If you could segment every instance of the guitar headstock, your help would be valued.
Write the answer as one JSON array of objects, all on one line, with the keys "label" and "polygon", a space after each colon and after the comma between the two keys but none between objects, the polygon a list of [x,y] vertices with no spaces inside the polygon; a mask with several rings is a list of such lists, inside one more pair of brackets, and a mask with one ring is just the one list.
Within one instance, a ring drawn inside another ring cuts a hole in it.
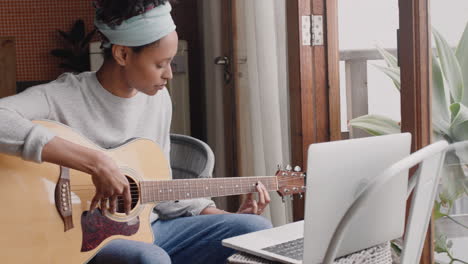
[{"label": "guitar headstock", "polygon": [[285,196],[302,193],[306,191],[305,183],[306,173],[302,171],[299,166],[295,166],[294,171],[290,165],[287,165],[285,169],[283,169],[278,165],[278,170],[275,175],[277,177],[278,185],[278,192],[281,197]]}]

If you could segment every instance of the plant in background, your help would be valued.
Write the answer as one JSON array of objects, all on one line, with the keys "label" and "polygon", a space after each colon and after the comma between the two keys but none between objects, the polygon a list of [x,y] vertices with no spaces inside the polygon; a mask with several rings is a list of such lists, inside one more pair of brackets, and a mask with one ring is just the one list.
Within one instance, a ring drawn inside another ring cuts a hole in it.
[{"label": "plant in background", "polygon": [[51,53],[54,56],[65,60],[61,63],[60,63],[59,67],[76,72],[81,72],[90,70],[89,48],[89,44],[93,37],[96,31],[96,29],[86,34],[85,31],[85,24],[82,19],[78,19],[74,24],[69,32],[65,32],[60,30],[57,30],[60,35],[65,40],[66,44],[65,48],[52,50]]},{"label": "plant in background", "polygon": [[[433,135],[436,140],[444,139],[451,143],[468,140],[468,23],[455,51],[451,48],[440,33],[433,29],[433,33],[436,49],[432,56],[432,115]],[[434,207],[435,219],[446,218],[463,227],[468,229],[468,227],[458,222],[449,215],[452,210],[455,201],[468,194],[468,153],[464,151],[447,153],[446,164],[443,169],[439,193]],[[400,124],[396,121],[386,117],[377,115],[366,115],[350,120],[349,125],[353,127],[362,129],[372,135],[381,135],[401,132]],[[378,46],[377,48],[388,66],[374,65],[392,79],[396,88],[400,91],[400,69],[397,64],[397,60],[393,55]],[[454,257],[451,251],[452,243],[439,229],[436,221],[436,253],[447,253],[452,263],[456,261],[463,263],[468,263]]]}]

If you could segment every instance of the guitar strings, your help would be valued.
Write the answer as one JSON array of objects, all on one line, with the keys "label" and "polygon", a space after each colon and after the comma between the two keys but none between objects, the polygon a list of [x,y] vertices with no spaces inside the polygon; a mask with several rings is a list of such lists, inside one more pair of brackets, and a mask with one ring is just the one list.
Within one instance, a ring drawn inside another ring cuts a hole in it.
[{"label": "guitar strings", "polygon": [[[131,183],[131,198],[130,205],[132,209],[134,208],[140,198],[140,193],[138,184],[134,183]],[[120,195],[116,197],[116,212],[119,213],[123,213],[124,208],[125,204],[123,196]],[[92,185],[78,185],[80,186],[84,186],[91,187],[91,189],[73,189],[71,190],[75,192],[80,191],[94,191],[96,186]],[[187,190],[186,191],[187,186],[172,186],[178,189],[174,189],[174,193],[178,193],[182,192],[186,192]],[[278,180],[277,182],[279,186],[282,183],[289,182],[290,180],[285,179],[283,180]],[[106,201],[106,207],[110,209],[110,201]],[[175,199],[164,199],[159,202],[169,201],[173,201]],[[251,187],[250,184],[247,186],[243,186],[240,188],[245,187]],[[288,176],[284,176],[281,178],[288,178]],[[271,191],[275,191],[276,189],[274,190],[269,190]],[[166,194],[162,194],[164,198],[164,196]],[[100,206],[100,204],[98,201],[98,205]],[[177,188],[178,187],[183,187],[181,188]],[[289,176],[292,177],[294,176]],[[154,187],[156,186],[151,186]],[[153,194],[155,193],[150,193]]]},{"label": "guitar strings", "polygon": [[[132,182],[131,184],[130,182],[130,192],[132,200],[134,199],[138,199],[140,195],[140,189],[137,183]],[[73,185],[71,190],[75,192],[88,191],[94,191],[96,186],[92,185]],[[174,188],[174,193],[176,193],[185,192],[192,187],[185,186],[172,186],[173,190]],[[286,179],[294,176],[284,176],[281,178],[287,178],[285,179],[278,179],[277,181],[278,185],[282,184],[282,183],[290,181],[290,179]],[[123,197],[118,195],[117,199],[119,204],[123,204]],[[78,187],[90,187],[88,188],[83,189],[73,188],[75,186]],[[241,186],[241,188],[247,187],[251,187],[249,182],[248,186]],[[267,189],[269,186],[268,182],[267,182]],[[158,187],[154,185],[150,187]],[[159,187],[163,187],[164,186],[159,186]],[[206,187],[204,186],[199,186],[202,187]],[[243,185],[242,182],[241,185]]]},{"label": "guitar strings", "polygon": [[[72,185],[72,187],[71,191],[77,192],[80,191],[94,191],[96,186],[92,185]],[[190,186],[171,186],[172,188],[175,192],[179,191],[185,191],[194,187]],[[139,186],[135,184],[131,184],[130,189],[131,194],[139,194],[139,190],[140,188]],[[280,185],[286,182],[288,182],[291,180],[278,180],[278,185]],[[156,186],[158,185],[148,186],[148,185],[143,187],[143,188],[160,187],[165,187],[163,186]],[[243,184],[241,183],[241,188],[250,187],[251,187],[249,183],[247,186],[242,186]],[[205,186],[200,186],[197,188],[203,188],[207,186]],[[268,185],[268,182],[266,187],[268,187],[269,183]],[[83,188],[83,187],[87,187],[88,188]],[[74,188],[77,187],[79,188]]]},{"label": "guitar strings", "polygon": [[[146,184],[150,183],[154,183],[156,184],[166,182],[178,182],[180,181],[180,185],[181,184],[186,182],[182,182],[182,180],[173,180],[168,181],[162,180],[164,181],[143,181],[141,182]],[[81,186],[90,187],[94,187],[94,185],[92,184],[81,184],[83,185],[77,184],[72,184],[72,186]],[[278,183],[283,182],[287,182],[292,181],[289,179],[287,180],[278,180]],[[138,184],[134,183],[130,183],[131,186],[138,186]],[[286,177],[288,176],[283,176],[283,178]],[[246,184],[244,183],[239,183],[242,184]],[[292,177],[294,176],[289,176]]]}]

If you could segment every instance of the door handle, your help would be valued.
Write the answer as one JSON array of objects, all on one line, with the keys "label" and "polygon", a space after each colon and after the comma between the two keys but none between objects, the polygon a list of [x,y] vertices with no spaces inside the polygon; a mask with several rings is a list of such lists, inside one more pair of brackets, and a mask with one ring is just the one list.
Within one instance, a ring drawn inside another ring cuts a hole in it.
[{"label": "door handle", "polygon": [[229,57],[225,56],[218,56],[217,58],[216,56],[214,63],[217,65],[223,65],[224,67],[224,80],[225,84],[229,84],[232,78],[232,75],[230,71],[230,61]]},{"label": "door handle", "polygon": [[225,65],[225,66],[230,64],[230,61],[228,57],[224,56],[219,56],[215,58],[215,64],[218,65]]}]

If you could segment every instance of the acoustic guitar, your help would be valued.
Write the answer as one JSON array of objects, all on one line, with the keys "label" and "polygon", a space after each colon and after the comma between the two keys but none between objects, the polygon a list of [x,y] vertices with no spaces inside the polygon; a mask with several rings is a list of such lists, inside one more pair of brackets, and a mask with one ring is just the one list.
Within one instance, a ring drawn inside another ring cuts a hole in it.
[{"label": "acoustic guitar", "polygon": [[18,157],[0,154],[0,200],[2,204],[2,215],[0,222],[0,257],[3,263],[86,263],[104,246],[110,241],[116,239],[126,239],[152,243],[154,239],[150,224],[150,214],[157,202],[205,197],[215,197],[251,193],[256,191],[255,183],[261,181],[269,191],[277,191],[282,196],[304,192],[304,173],[290,170],[279,170],[275,176],[195,179],[171,180],[169,164],[159,146],[147,139],[136,139],[115,149],[102,149],[68,127],[59,123],[46,121],[34,121],[53,131],[58,136],[83,146],[102,151],[114,159],[123,173],[128,179],[131,185],[132,207],[130,214],[126,215],[123,209],[123,199],[119,199],[118,211],[113,214],[106,210],[97,209],[89,212],[91,201],[96,191],[89,174],[45,162],[41,164],[25,161]]}]

